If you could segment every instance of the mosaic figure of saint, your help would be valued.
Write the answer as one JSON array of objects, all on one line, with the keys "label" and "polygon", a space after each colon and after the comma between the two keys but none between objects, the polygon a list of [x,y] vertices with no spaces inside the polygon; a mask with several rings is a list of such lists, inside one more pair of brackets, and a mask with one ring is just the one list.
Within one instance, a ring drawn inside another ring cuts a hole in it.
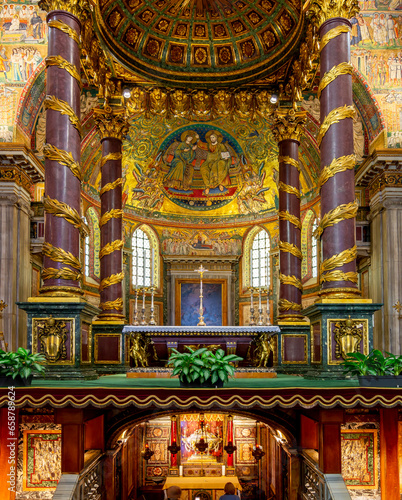
[{"label": "mosaic figure of saint", "polygon": [[218,187],[220,191],[224,191],[224,186],[230,185],[229,169],[231,162],[231,155],[226,146],[222,144],[223,136],[219,131],[211,130],[206,133],[205,137],[207,142],[206,144],[199,141],[198,146],[201,149],[206,149],[208,152],[207,159],[202,164],[200,169],[205,187],[204,194],[208,196],[210,190]]},{"label": "mosaic figure of saint", "polygon": [[198,147],[195,143],[199,137],[194,131],[188,130],[181,134],[181,142],[174,152],[174,157],[171,163],[169,172],[166,174],[165,179],[167,185],[174,188],[188,190],[193,178],[194,168],[192,163],[195,158],[195,151]]}]

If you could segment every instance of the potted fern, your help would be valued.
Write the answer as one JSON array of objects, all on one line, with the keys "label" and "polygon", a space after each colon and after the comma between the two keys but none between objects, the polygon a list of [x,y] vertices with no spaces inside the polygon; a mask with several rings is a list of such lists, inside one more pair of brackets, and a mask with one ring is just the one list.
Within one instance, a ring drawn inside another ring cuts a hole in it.
[{"label": "potted fern", "polygon": [[358,352],[348,353],[348,357],[342,366],[346,375],[357,375],[360,385],[364,387],[402,387],[402,356],[397,356],[386,351],[386,357],[380,350],[373,350],[367,355]]},{"label": "potted fern", "polygon": [[27,350],[21,347],[15,352],[6,352],[0,349],[0,386],[13,386],[18,387],[31,385],[32,379],[35,373],[41,374],[45,371],[45,367],[41,363],[45,362],[45,357],[41,354],[32,354]]},{"label": "potted fern", "polygon": [[229,377],[234,377],[235,367],[231,364],[242,360],[243,358],[233,354],[228,355],[220,348],[214,353],[205,347],[195,350],[185,345],[188,352],[180,353],[177,349],[172,349],[173,353],[169,358],[168,363],[173,366],[173,371],[172,376],[178,375],[181,387],[223,387],[223,384],[228,382]]}]

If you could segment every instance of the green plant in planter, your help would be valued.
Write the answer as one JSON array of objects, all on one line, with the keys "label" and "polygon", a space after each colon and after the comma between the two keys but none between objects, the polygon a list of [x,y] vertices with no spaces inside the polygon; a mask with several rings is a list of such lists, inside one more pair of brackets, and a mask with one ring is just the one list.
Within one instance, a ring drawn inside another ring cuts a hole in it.
[{"label": "green plant in planter", "polygon": [[361,376],[375,376],[375,377],[388,375],[395,376],[399,376],[402,372],[402,356],[397,356],[387,352],[385,357],[380,350],[373,350],[367,355],[358,352],[348,353],[348,358],[341,364],[346,374]]},{"label": "green plant in planter", "polygon": [[45,357],[41,354],[32,354],[27,350],[21,347],[15,352],[6,352],[0,349],[0,377],[10,377],[15,380],[18,376],[23,379],[27,379],[35,373],[42,373],[45,371],[45,367],[39,363],[45,362]]},{"label": "green plant in planter", "polygon": [[175,349],[172,349],[173,353],[169,358],[168,363],[173,365],[173,371],[172,376],[178,375],[180,381],[184,384],[197,384],[201,385],[210,383],[212,386],[220,381],[224,383],[228,382],[229,377],[233,377],[235,370],[231,363],[244,359],[233,354],[226,355],[222,349],[219,349],[214,353],[206,348],[202,348],[194,350],[186,345],[186,349],[190,352],[185,352],[181,353]]}]

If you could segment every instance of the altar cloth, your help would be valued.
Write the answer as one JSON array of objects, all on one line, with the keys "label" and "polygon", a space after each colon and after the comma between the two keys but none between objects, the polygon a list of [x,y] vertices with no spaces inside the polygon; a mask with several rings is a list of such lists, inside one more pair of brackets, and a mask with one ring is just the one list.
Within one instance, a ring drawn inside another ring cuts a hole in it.
[{"label": "altar cloth", "polygon": [[166,489],[172,486],[178,486],[184,490],[206,489],[223,490],[226,483],[230,482],[234,484],[235,488],[241,491],[242,488],[237,477],[235,476],[225,476],[213,477],[209,476],[195,477],[168,476],[162,489]]}]

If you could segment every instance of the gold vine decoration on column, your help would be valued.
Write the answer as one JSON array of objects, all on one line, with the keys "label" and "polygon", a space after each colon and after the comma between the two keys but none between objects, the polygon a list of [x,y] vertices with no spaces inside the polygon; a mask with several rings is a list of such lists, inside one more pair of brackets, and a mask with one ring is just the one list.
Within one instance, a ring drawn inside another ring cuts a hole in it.
[{"label": "gold vine decoration on column", "polygon": [[45,242],[43,246],[43,253],[54,261],[57,262],[61,262],[65,264],[69,265],[81,271],[81,264],[79,260],[70,252],[65,251],[61,248],[53,246],[50,242]]},{"label": "gold vine decoration on column", "polygon": [[59,163],[68,167],[76,178],[81,182],[82,180],[82,175],[81,171],[80,164],[73,159],[72,153],[60,149],[55,146],[50,144],[46,144],[43,149],[44,154],[45,158]]},{"label": "gold vine decoration on column", "polygon": [[48,25],[49,27],[58,29],[69,36],[72,39],[77,43],[80,48],[80,38],[77,32],[72,28],[62,21],[58,19],[49,22]]},{"label": "gold vine decoration on column", "polygon": [[280,211],[278,214],[279,218],[287,221],[294,225],[295,227],[301,230],[302,226],[300,219],[296,217],[297,216],[291,214],[287,211]]},{"label": "gold vine decoration on column", "polygon": [[113,152],[115,153],[110,153],[102,157],[101,162],[101,166],[104,166],[106,162],[114,160],[121,160],[122,158],[122,153],[120,152]]},{"label": "gold vine decoration on column", "polygon": [[296,188],[290,185],[286,184],[281,181],[279,181],[278,186],[279,190],[286,192],[289,194],[293,194],[299,199],[301,199],[301,195],[300,191]]},{"label": "gold vine decoration on column", "polygon": [[122,298],[118,298],[117,300],[111,301],[101,302],[100,304],[100,308],[103,310],[111,310],[113,309],[118,310],[122,310],[123,308],[123,302]]},{"label": "gold vine decoration on column", "polygon": [[326,282],[339,281],[350,281],[354,283],[358,283],[358,276],[356,272],[344,272],[339,270],[336,270],[329,272],[321,276],[320,281],[320,283]]},{"label": "gold vine decoration on column", "polygon": [[61,56],[57,55],[58,56],[48,56],[46,59],[46,66],[56,66],[68,72],[78,83],[81,88],[81,80],[80,75],[76,67]]},{"label": "gold vine decoration on column", "polygon": [[101,196],[106,192],[114,189],[119,186],[122,186],[124,182],[125,181],[121,178],[119,178],[115,180],[115,181],[107,183],[106,185],[101,188],[100,192],[100,196]]},{"label": "gold vine decoration on column", "polygon": [[82,128],[80,120],[76,114],[71,106],[65,101],[57,98],[57,97],[47,95],[44,101],[45,109],[51,109],[55,111],[59,112],[63,115],[67,115],[71,123],[78,132],[82,139]]},{"label": "gold vine decoration on column", "polygon": [[301,290],[302,290],[302,285],[301,280],[300,280],[293,275],[285,275],[281,273],[280,272],[279,278],[281,283],[288,285],[291,285]]},{"label": "gold vine decoration on column", "polygon": [[333,81],[339,76],[349,74],[353,74],[354,69],[350,62],[343,62],[333,67],[333,68],[324,74],[320,82],[317,93],[317,97],[320,98],[322,91]]},{"label": "gold vine decoration on column", "polygon": [[102,280],[100,285],[99,290],[102,291],[106,288],[119,283],[123,280],[124,276],[124,272],[120,272],[120,273],[110,275],[109,277],[105,278]]},{"label": "gold vine decoration on column", "polygon": [[318,181],[317,185],[319,189],[332,177],[336,174],[343,171],[350,170],[354,169],[356,162],[356,155],[352,154],[333,159],[331,164],[324,167],[321,171]]},{"label": "gold vine decoration on column", "polygon": [[78,212],[73,208],[64,203],[46,196],[44,199],[44,207],[46,212],[58,217],[64,218],[68,222],[78,229],[84,235],[89,235],[89,229],[88,227],[81,218]]},{"label": "gold vine decoration on column", "polygon": [[338,123],[342,120],[348,118],[353,118],[355,115],[355,109],[351,104],[350,106],[344,105],[343,107],[339,107],[332,110],[329,113],[325,118],[324,121],[320,127],[317,139],[318,146],[320,146],[323,139],[325,135],[329,129],[332,125]]},{"label": "gold vine decoration on column", "polygon": [[303,258],[301,250],[293,244],[286,242],[279,241],[279,247],[280,251],[288,252],[290,253],[301,260]]},{"label": "gold vine decoration on column", "polygon": [[121,209],[111,209],[111,210],[104,213],[101,218],[99,222],[99,227],[101,227],[107,223],[107,222],[113,218],[122,218],[123,216],[123,210]]},{"label": "gold vine decoration on column", "polygon": [[357,247],[356,245],[349,249],[346,249],[338,254],[336,254],[329,258],[323,261],[320,267],[320,274],[331,270],[337,267],[340,267],[346,264],[351,262],[357,258]]},{"label": "gold vine decoration on column", "polygon": [[320,45],[320,53],[324,48],[330,41],[344,33],[350,33],[350,28],[344,25],[341,25],[334,28],[329,31],[321,38]]},{"label": "gold vine decoration on column", "polygon": [[358,209],[358,205],[356,201],[346,204],[342,204],[330,211],[325,214],[316,230],[313,232],[314,237],[318,238],[323,232],[326,227],[332,226],[346,219],[351,219],[355,217]]},{"label": "gold vine decoration on column", "polygon": [[301,170],[300,165],[298,161],[295,159],[288,156],[284,156],[280,155],[279,157],[278,155],[278,161],[279,163],[283,162],[284,163],[289,164],[297,168],[300,173]]},{"label": "gold vine decoration on column", "polygon": [[294,302],[290,301],[286,299],[280,299],[279,302],[279,309],[282,311],[287,311],[292,309],[294,310],[301,311],[302,307],[301,304],[298,304]]},{"label": "gold vine decoration on column", "polygon": [[106,255],[108,255],[112,253],[117,250],[121,250],[123,246],[123,241],[121,240],[115,240],[112,242],[108,243],[103,247],[99,253],[99,258],[101,259]]},{"label": "gold vine decoration on column", "polygon": [[64,267],[60,269],[50,268],[44,268],[42,272],[42,280],[55,279],[61,279],[77,281],[82,278],[82,274],[73,270],[69,268]]}]

